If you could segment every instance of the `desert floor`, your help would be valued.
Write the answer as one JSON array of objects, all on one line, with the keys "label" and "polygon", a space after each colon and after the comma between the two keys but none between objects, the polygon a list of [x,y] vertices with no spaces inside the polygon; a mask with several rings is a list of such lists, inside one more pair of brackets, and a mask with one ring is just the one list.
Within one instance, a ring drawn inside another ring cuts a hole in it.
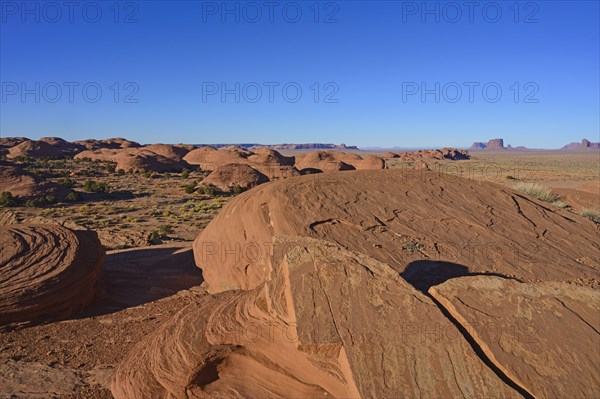
[{"label": "desert floor", "polygon": [[[95,162],[67,160],[33,163],[29,169],[50,176],[50,180],[70,179],[74,189],[81,192],[83,197],[80,201],[41,208],[17,207],[3,213],[0,217],[19,220],[49,220],[96,230],[108,253],[98,294],[93,305],[75,318],[30,326],[23,324],[6,325],[0,332],[0,398],[113,398],[107,386],[115,367],[132,346],[186,304],[200,300],[207,294],[202,285],[202,272],[195,267],[191,247],[192,241],[232,197],[191,194],[185,193],[185,186],[205,175],[193,170],[186,179],[180,174],[119,174],[99,168]],[[597,153],[535,152],[510,152],[496,153],[476,152],[469,161],[436,161],[428,166],[431,170],[422,172],[425,177],[451,180],[457,176],[477,180],[484,180],[511,187],[523,182],[541,183],[561,195],[561,200],[572,212],[600,208],[600,158]],[[104,193],[86,193],[80,187],[89,179],[108,184],[108,191]],[[391,158],[388,162],[388,168],[403,168]]]}]

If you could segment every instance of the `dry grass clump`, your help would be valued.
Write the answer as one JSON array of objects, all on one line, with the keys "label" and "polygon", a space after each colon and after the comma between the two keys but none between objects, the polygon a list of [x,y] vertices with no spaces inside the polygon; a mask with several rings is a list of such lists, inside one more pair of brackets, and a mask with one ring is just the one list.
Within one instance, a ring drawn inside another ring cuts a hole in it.
[{"label": "dry grass clump", "polygon": [[559,199],[559,195],[555,193],[548,188],[536,183],[520,183],[515,186],[515,190],[523,192],[545,202],[554,202]]},{"label": "dry grass clump", "polygon": [[581,215],[588,218],[596,223],[600,223],[600,209],[585,209],[581,211]]}]

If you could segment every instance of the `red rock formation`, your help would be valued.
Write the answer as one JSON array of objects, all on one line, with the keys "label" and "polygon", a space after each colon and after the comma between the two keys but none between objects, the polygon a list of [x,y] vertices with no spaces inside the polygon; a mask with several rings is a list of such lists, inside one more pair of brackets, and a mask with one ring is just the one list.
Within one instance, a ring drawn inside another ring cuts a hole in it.
[{"label": "red rock formation", "polygon": [[466,330],[495,364],[499,368],[535,398],[597,397],[600,389],[600,359],[591,348],[600,348],[600,292],[596,289],[563,283],[520,283],[514,280],[484,276],[454,278],[430,289],[432,295]]},{"label": "red rock formation", "polygon": [[90,302],[94,295],[96,282],[104,259],[104,251],[95,233],[87,231],[73,231],[57,225],[9,225],[0,227],[0,239],[2,254],[0,258],[0,323],[31,321],[39,319],[67,317],[81,310]]},{"label": "red rock formation", "polygon": [[255,186],[265,183],[269,181],[268,177],[257,170],[245,164],[226,164],[218,167],[199,183],[198,187],[205,186],[213,186],[222,192],[228,193],[232,191],[234,186],[238,185],[241,189],[246,190]]},{"label": "red rock formation", "polygon": [[277,250],[270,262],[271,278],[266,282],[250,291],[230,291],[206,298],[183,309],[133,349],[116,370],[111,389],[116,399],[126,399],[158,397],[182,399],[244,397],[354,398],[363,397],[516,397],[516,392],[501,381],[474,353],[456,329],[431,300],[403,281],[392,268],[373,259],[322,241],[303,238],[293,238],[276,241]]},{"label": "red rock formation", "polygon": [[20,199],[25,200],[43,197],[47,195],[54,195],[56,199],[60,199],[67,195],[69,191],[66,187],[53,183],[42,178],[19,167],[14,166],[0,165],[0,192],[9,192],[14,196],[18,196]]},{"label": "red rock formation", "polygon": [[[495,184],[440,174],[433,178],[424,178],[421,172],[394,169],[379,171],[358,171],[351,173],[330,173],[274,182],[254,188],[252,194],[235,197],[201,233],[195,242],[196,263],[202,268],[210,292],[219,292],[222,285],[235,289],[252,289],[267,280],[268,271],[263,258],[253,259],[224,256],[222,250],[246,243],[266,245],[277,235],[314,237],[337,243],[351,250],[363,253],[388,264],[399,272],[404,272],[411,262],[426,259],[442,259],[462,265],[471,272],[493,272],[530,281],[544,280],[571,281],[598,279],[600,266],[597,261],[599,248],[595,223],[562,209],[551,209],[536,200]],[[574,246],[566,244],[575,240],[580,245]]]}]

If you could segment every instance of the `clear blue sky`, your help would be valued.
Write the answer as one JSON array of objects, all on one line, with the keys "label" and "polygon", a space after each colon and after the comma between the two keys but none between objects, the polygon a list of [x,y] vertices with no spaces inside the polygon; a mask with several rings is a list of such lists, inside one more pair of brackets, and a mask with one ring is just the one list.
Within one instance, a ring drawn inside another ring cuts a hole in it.
[{"label": "clear blue sky", "polygon": [[[498,2],[481,1],[472,10],[461,2],[427,2],[428,14],[420,2],[372,2],[350,1],[324,2],[277,2],[272,11],[264,2],[227,2],[230,13],[223,15],[222,2],[181,1],[81,2],[58,9],[43,2],[29,2],[24,10],[21,1],[1,1],[1,136],[59,136],[69,140],[121,136],[141,142],[240,143],[324,142],[387,147],[467,146],[474,142],[502,136],[509,144],[552,149],[585,137],[598,142],[600,133],[599,97],[600,11],[598,1],[578,1]],[[222,84],[233,92],[221,98]],[[302,97],[294,103],[297,88],[302,89]],[[236,99],[235,82],[239,82],[239,103]],[[98,87],[103,95],[94,103]],[[422,87],[430,91],[423,100]],[[262,96],[255,103],[259,86]]]}]

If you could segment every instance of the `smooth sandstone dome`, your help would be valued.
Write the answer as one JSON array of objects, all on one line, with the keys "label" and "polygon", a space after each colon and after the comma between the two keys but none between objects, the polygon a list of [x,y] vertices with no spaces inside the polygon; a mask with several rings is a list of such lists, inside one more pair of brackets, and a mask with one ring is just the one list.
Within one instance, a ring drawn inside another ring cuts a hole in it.
[{"label": "smooth sandstone dome", "polygon": [[0,258],[0,324],[14,322],[34,321],[40,319],[67,317],[83,309],[93,299],[96,284],[104,259],[105,253],[95,233],[88,231],[73,231],[58,225],[0,225],[0,239],[2,254]]},{"label": "smooth sandstone dome", "polygon": [[257,170],[245,164],[225,164],[212,171],[209,176],[208,176],[199,183],[199,186],[214,186],[222,192],[231,192],[234,186],[238,185],[245,190],[267,182],[270,180],[266,176]]},{"label": "smooth sandstone dome", "polygon": [[201,233],[194,243],[196,260],[212,293],[230,289],[252,289],[269,279],[264,256],[245,256],[243,251],[231,252],[232,248],[256,245],[264,251],[276,235],[303,236],[323,239],[364,254],[388,264],[398,272],[418,276],[424,262],[437,267],[436,261],[451,262],[456,265],[450,269],[472,273],[494,273],[527,281],[566,281],[598,285],[600,264],[599,259],[598,226],[591,221],[574,213],[542,203],[531,197],[496,184],[471,180],[456,176],[424,171],[391,169],[378,171],[331,172],[280,181],[260,186],[233,199]]},{"label": "smooth sandstone dome", "polygon": [[176,145],[162,144],[151,144],[153,145],[144,146],[142,150],[150,151],[168,158],[178,161],[182,160],[186,154],[191,150],[183,146]]},{"label": "smooth sandstone dome", "polygon": [[48,195],[52,195],[59,199],[68,194],[69,190],[65,187],[45,180],[41,177],[25,170],[19,167],[0,164],[0,192],[8,192],[25,200]]},{"label": "smooth sandstone dome", "polygon": [[74,159],[83,159],[88,158],[94,161],[108,161],[117,163],[116,170],[121,169],[127,172],[181,172],[183,168],[189,168],[189,164],[181,159],[177,159],[177,156],[172,153],[172,157],[167,157],[149,150],[145,148],[107,149],[106,148],[92,151],[84,151],[76,155]]}]

